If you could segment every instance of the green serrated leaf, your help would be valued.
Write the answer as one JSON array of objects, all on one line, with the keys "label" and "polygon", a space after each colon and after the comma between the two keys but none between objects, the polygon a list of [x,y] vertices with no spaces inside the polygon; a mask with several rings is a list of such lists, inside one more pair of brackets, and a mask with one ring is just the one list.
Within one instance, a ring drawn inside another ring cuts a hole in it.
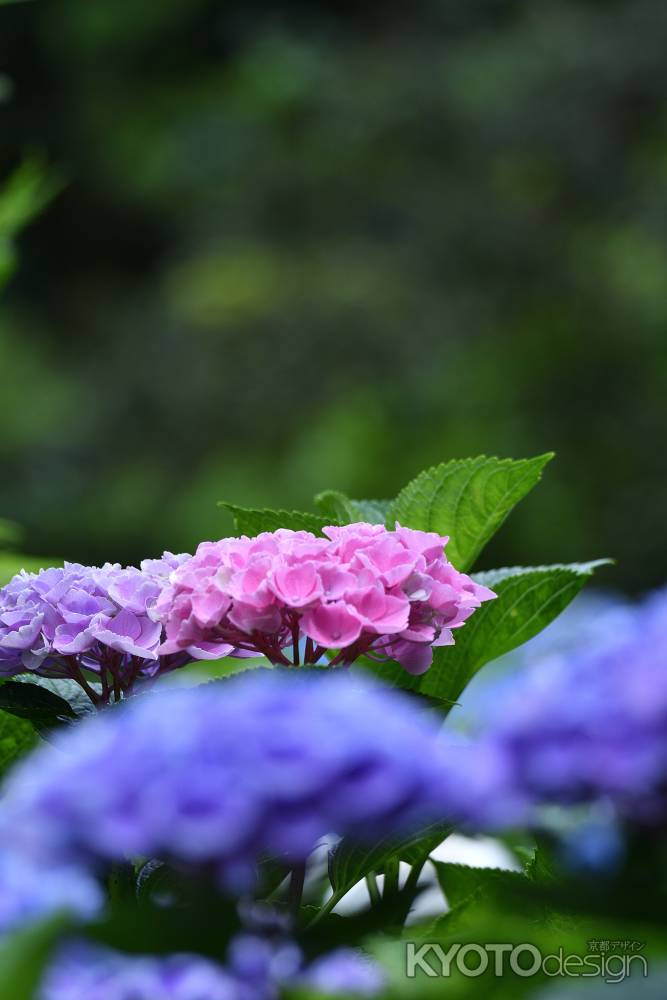
[{"label": "green serrated leaf", "polygon": [[321,529],[331,523],[330,517],[307,512],[246,508],[222,501],[218,504],[233,514],[237,532],[253,537],[263,532],[270,532],[282,528],[294,530],[306,530],[316,534],[321,533]]},{"label": "green serrated leaf", "polygon": [[384,524],[393,501],[387,500],[355,500],[348,497],[343,492],[332,490],[328,490],[318,494],[314,499],[314,503],[323,513],[331,516],[338,523],[344,524],[360,521],[376,524]]},{"label": "green serrated leaf", "polygon": [[7,681],[0,686],[0,709],[16,717],[29,721],[38,732],[48,731],[61,725],[63,720],[76,718],[76,714],[67,701],[49,690],[37,684],[28,682]]},{"label": "green serrated leaf", "polygon": [[473,868],[463,865],[432,861],[438,881],[449,906],[448,912],[438,919],[432,929],[436,933],[440,929],[456,934],[475,924],[477,913],[486,911],[491,908],[508,916],[519,915],[545,925],[549,924],[564,927],[572,922],[552,908],[553,901],[547,898],[541,889],[522,872],[491,868]]},{"label": "green serrated leaf", "polygon": [[400,846],[398,852],[400,860],[412,865],[419,865],[429,858],[433,851],[443,843],[452,832],[452,826],[438,822],[416,833],[410,842],[403,842]]},{"label": "green serrated leaf", "polygon": [[451,461],[424,471],[403,489],[391,506],[386,519],[387,527],[393,528],[396,520],[404,526],[451,536],[446,553],[457,570],[465,571],[470,568],[484,546],[502,524],[512,509],[539,481],[543,469],[553,456],[552,452],[531,459],[515,460],[481,456],[471,459]]},{"label": "green serrated leaf", "polygon": [[459,864],[434,861],[433,863],[439,883],[451,907],[460,906],[474,897],[484,896],[488,899],[502,899],[503,895],[514,894],[523,889],[530,890],[530,882],[524,874],[504,869],[471,867]]},{"label": "green serrated leaf", "polygon": [[0,711],[0,775],[13,765],[16,760],[32,749],[36,742],[36,736],[34,728],[28,721],[16,717],[4,711]]},{"label": "green serrated leaf", "polygon": [[543,835],[536,835],[537,843],[532,856],[526,865],[524,870],[528,878],[540,884],[552,884],[558,879],[558,866],[556,862],[556,848],[549,838]]},{"label": "green serrated leaf", "polygon": [[434,823],[425,828],[400,838],[388,835],[371,845],[361,845],[344,837],[329,854],[329,877],[334,893],[342,895],[372,872],[381,873],[389,861],[404,860],[414,864],[425,859],[451,833],[451,828],[442,823]]},{"label": "green serrated leaf", "polygon": [[522,568],[518,567],[493,571],[475,576],[476,580],[494,589],[498,598],[482,605],[460,629],[455,630],[456,645],[436,648],[431,669],[419,679],[418,690],[451,703],[456,702],[471,679],[481,667],[522,644],[537,634],[555,619],[577,594],[597,567],[607,564],[609,560],[599,560],[589,563]]}]

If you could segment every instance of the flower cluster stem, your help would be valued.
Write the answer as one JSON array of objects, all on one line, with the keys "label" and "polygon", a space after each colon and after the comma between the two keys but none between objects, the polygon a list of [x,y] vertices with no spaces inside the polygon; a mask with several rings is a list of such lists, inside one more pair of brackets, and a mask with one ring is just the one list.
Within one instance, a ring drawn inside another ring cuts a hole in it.
[{"label": "flower cluster stem", "polygon": [[380,901],[381,897],[376,875],[373,871],[367,875],[365,879],[369,895],[370,901],[373,906],[377,905]]},{"label": "flower cluster stem", "polygon": [[296,918],[300,909],[303,895],[306,869],[305,864],[295,866],[292,870],[289,886],[288,895],[288,903],[289,909],[294,918]]}]

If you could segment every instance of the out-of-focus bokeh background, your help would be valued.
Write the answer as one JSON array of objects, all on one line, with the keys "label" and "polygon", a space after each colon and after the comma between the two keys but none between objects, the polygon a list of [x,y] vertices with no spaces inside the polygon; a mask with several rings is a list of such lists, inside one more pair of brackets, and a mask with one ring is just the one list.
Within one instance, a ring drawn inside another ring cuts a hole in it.
[{"label": "out-of-focus bokeh background", "polygon": [[[631,592],[663,582],[667,537],[665,456],[667,359],[667,7],[663,0],[418,0],[414,2],[142,0],[36,2],[0,5],[0,169],[14,186],[0,203],[0,272],[13,273],[0,302],[0,398],[2,405],[0,516],[22,522],[25,551],[88,561],[132,561],[164,548],[188,549],[231,528],[215,500],[304,509],[315,491],[334,486],[357,496],[390,496],[425,465],[480,452],[520,457],[554,448],[559,454],[541,485],[484,553],[484,564],[554,561],[615,555],[620,563],[606,578]],[[37,200],[50,204],[16,239],[16,261],[8,240]]]}]

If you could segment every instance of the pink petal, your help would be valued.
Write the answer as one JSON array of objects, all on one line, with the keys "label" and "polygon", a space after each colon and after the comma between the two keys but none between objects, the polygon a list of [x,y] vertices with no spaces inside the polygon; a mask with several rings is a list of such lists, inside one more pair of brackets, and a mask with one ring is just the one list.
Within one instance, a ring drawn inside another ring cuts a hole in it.
[{"label": "pink petal", "polygon": [[362,622],[352,607],[341,601],[317,607],[306,612],[301,619],[301,628],[304,633],[319,644],[329,648],[344,648],[357,640],[362,630]]}]

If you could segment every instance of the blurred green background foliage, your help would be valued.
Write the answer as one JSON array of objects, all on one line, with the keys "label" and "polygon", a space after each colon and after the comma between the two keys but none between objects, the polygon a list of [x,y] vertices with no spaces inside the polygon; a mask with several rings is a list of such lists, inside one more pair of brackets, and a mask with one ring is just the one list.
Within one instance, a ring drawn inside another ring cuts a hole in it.
[{"label": "blurred green background foliage", "polygon": [[[173,0],[39,1],[0,8],[0,167],[9,184],[0,203],[0,273],[8,278],[0,313],[1,515],[25,525],[24,549],[87,561],[132,561],[167,547],[180,551],[231,529],[216,500],[304,509],[315,492],[331,485],[355,496],[391,496],[425,465],[470,454],[531,455],[553,448],[559,453],[543,485],[487,549],[484,564],[558,561],[612,555],[620,560],[610,579],[632,591],[663,582],[667,536],[665,463],[667,336],[667,7],[662,0],[417,0],[413,3]],[[48,199],[50,203],[16,240],[17,228]]]}]

